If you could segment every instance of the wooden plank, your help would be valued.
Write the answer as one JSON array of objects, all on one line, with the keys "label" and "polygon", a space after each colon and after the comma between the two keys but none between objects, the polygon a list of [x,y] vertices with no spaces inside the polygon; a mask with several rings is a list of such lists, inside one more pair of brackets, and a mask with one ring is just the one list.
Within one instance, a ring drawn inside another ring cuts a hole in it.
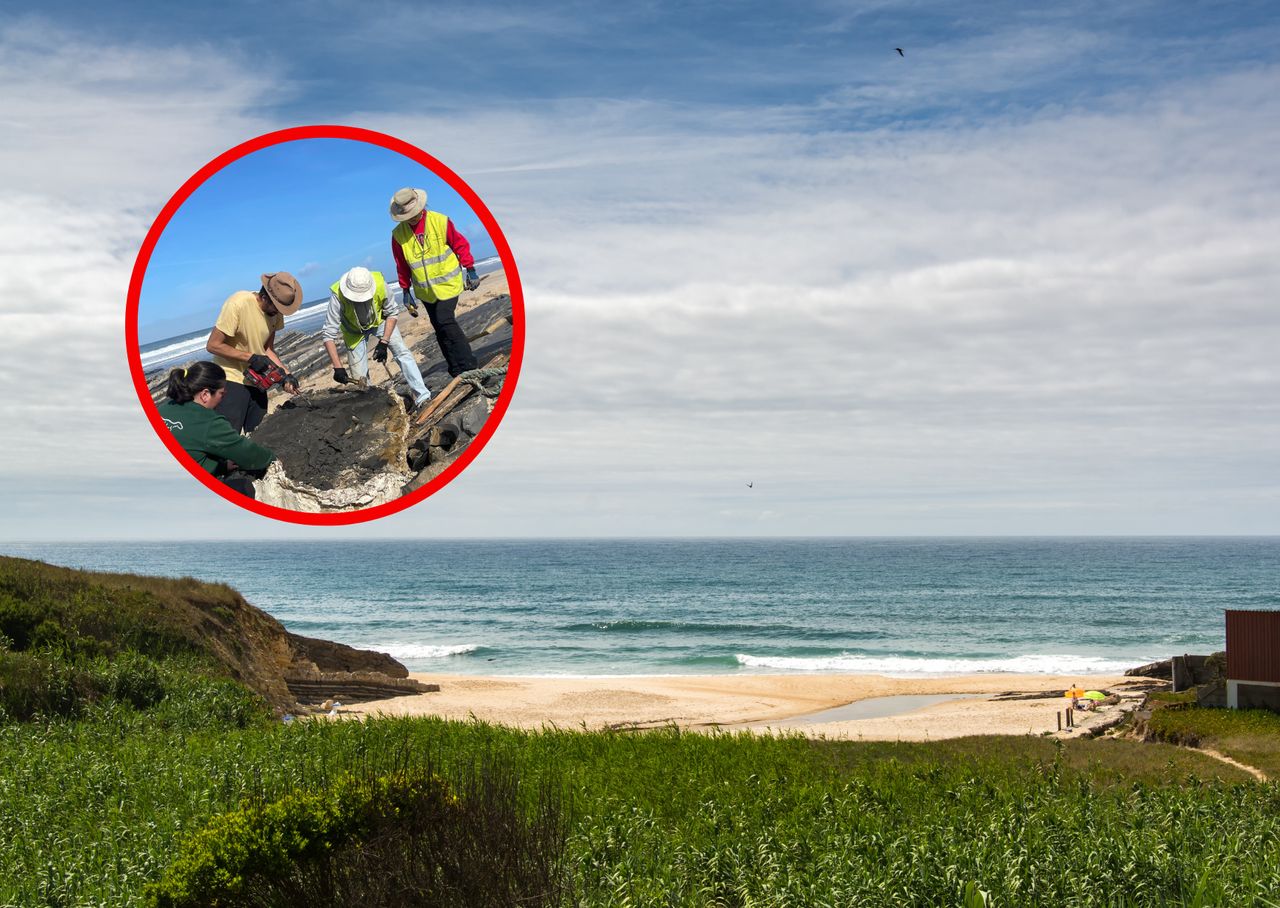
[{"label": "wooden plank", "polygon": [[[428,423],[433,417],[445,415],[459,403],[467,398],[475,389],[471,384],[464,384],[459,388],[461,378],[454,378],[446,387],[414,420],[415,426],[429,429]],[[497,368],[507,364],[509,354],[501,353],[496,355],[480,368],[486,369]],[[423,433],[419,431],[414,432],[415,437]]]}]

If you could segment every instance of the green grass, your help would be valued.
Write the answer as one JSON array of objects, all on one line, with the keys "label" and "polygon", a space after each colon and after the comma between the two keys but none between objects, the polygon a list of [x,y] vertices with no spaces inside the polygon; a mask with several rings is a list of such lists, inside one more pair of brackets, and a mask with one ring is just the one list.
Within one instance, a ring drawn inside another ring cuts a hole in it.
[{"label": "green grass", "polygon": [[1190,905],[1203,882],[1199,904],[1263,905],[1280,891],[1280,791],[1275,784],[1242,783],[1231,768],[1175,747],[1119,741],[1076,741],[1060,745],[1037,738],[978,739],[902,745],[682,733],[535,733],[435,720],[387,720],[365,723],[225,724],[198,731],[116,703],[73,721],[0,726],[0,905],[134,905],[147,882],[158,879],[183,841],[219,813],[300,790],[325,790],[344,774],[429,764],[454,777],[486,755],[498,755],[532,786],[555,785],[572,815],[567,860],[581,905],[956,905],[971,882],[1000,905],[1097,905],[1122,896],[1128,905]]},{"label": "green grass", "polygon": [[1259,769],[1270,779],[1280,779],[1280,715],[1266,710],[1236,710],[1187,706],[1154,709],[1148,724],[1151,734],[1162,740],[1212,748],[1243,763]]},{"label": "green grass", "polygon": [[[434,720],[271,723],[262,700],[234,678],[263,687],[268,660],[241,657],[270,638],[273,626],[229,588],[190,581],[88,574],[0,557],[0,906],[132,906],[217,816],[256,817],[250,804],[306,804],[351,774],[364,779],[407,769],[439,772],[446,784],[463,791],[479,765],[508,767],[517,802],[554,791],[568,818],[564,863],[575,906],[1038,906],[1280,906],[1280,782],[1256,783],[1245,774],[1186,748],[1109,739],[1057,742],[1031,736],[899,744],[685,733],[532,732]],[[1152,715],[1151,728],[1173,742],[1195,736],[1246,762],[1280,774],[1280,727],[1275,716],[1207,711],[1172,703]]]},{"label": "green grass", "polygon": [[[226,586],[207,584],[189,578],[173,579],[76,571],[27,560],[0,556],[0,632],[8,638],[10,650],[71,648],[90,655],[132,650],[158,656],[201,652],[198,617],[201,612],[240,601],[237,593]],[[200,610],[191,608],[192,601],[200,601]]]}]

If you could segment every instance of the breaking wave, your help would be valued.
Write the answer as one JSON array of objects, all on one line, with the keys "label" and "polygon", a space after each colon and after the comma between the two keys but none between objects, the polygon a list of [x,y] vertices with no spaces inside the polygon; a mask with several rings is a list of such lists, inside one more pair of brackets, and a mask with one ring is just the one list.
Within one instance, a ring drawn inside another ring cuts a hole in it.
[{"label": "breaking wave", "polygon": [[371,646],[366,648],[386,653],[396,659],[423,659],[446,658],[456,656],[466,656],[476,652],[482,647],[474,644],[452,645],[402,644],[392,644],[385,646]]},{"label": "breaking wave", "polygon": [[1135,657],[1131,659],[1112,659],[1093,656],[1066,654],[1034,654],[1001,658],[979,659],[969,658],[873,656],[843,654],[820,657],[755,656],[747,654],[736,654],[738,665],[754,668],[765,668],[796,672],[842,672],[893,676],[948,675],[987,673],[1057,674],[1119,674],[1125,670],[1155,660],[1151,657]]}]

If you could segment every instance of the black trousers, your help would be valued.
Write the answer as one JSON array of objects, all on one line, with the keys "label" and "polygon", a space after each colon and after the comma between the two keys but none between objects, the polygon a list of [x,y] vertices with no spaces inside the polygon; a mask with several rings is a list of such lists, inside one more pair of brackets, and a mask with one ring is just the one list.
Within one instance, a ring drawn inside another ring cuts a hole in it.
[{"label": "black trousers", "polygon": [[249,476],[242,472],[237,471],[225,476],[219,477],[221,482],[235,491],[252,499],[256,499],[255,490],[252,477]]},{"label": "black trousers", "polygon": [[456,320],[455,313],[458,297],[424,304],[451,376],[456,376],[464,372],[477,368],[477,360],[464,333]]},{"label": "black trousers", "polygon": [[266,390],[251,388],[233,380],[228,380],[225,385],[225,393],[215,410],[226,418],[237,432],[250,433],[259,425],[265,415],[268,403]]}]

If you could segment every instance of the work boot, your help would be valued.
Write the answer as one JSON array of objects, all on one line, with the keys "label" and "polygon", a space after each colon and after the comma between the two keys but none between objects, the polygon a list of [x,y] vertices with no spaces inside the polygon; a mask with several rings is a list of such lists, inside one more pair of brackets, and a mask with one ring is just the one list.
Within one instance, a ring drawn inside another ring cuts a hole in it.
[{"label": "work boot", "polygon": [[[407,403],[406,409],[409,414],[413,414],[430,403],[432,398],[429,391],[427,395],[418,400]],[[405,397],[406,401],[408,401],[408,397]]]},{"label": "work boot", "polygon": [[415,319],[419,317],[419,313],[417,305],[410,305],[407,307],[411,317]]}]

